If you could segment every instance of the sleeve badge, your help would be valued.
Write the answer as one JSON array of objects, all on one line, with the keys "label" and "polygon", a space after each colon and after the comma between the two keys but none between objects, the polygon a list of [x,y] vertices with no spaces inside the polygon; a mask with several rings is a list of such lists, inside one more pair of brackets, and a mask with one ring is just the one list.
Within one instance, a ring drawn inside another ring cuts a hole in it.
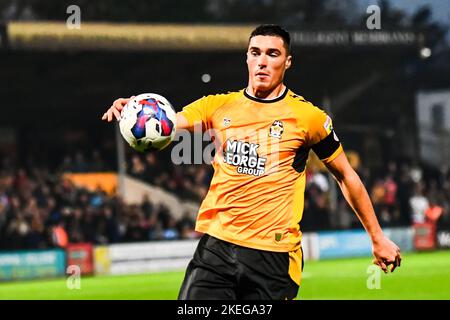
[{"label": "sleeve badge", "polygon": [[330,134],[333,129],[332,121],[330,117],[328,115],[326,119],[326,120],[323,126],[324,126],[325,129],[327,133],[327,135]]}]

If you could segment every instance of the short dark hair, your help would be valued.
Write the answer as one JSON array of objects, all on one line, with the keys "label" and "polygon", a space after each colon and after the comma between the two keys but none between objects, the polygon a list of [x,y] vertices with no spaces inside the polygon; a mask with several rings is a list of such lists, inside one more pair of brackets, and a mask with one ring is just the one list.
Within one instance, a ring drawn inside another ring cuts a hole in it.
[{"label": "short dark hair", "polygon": [[249,38],[249,41],[255,36],[261,35],[266,36],[276,36],[282,38],[287,54],[290,54],[291,50],[290,41],[290,37],[289,32],[284,29],[278,25],[272,24],[263,24],[254,29],[251,34]]}]

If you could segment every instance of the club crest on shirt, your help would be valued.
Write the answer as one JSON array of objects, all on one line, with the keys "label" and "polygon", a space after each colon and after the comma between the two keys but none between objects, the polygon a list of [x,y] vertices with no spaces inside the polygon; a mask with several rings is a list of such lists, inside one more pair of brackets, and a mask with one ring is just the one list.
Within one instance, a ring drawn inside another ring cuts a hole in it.
[{"label": "club crest on shirt", "polygon": [[279,120],[275,120],[272,124],[269,131],[269,136],[272,137],[276,138],[281,139],[284,129],[283,122]]},{"label": "club crest on shirt", "polygon": [[231,122],[231,119],[229,118],[223,118],[223,125],[226,127],[230,126]]}]

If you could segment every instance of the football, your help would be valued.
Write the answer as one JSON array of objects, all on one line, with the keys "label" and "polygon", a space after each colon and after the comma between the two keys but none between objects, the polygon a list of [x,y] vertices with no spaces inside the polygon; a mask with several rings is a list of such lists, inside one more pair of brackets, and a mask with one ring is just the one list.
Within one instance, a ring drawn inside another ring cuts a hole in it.
[{"label": "football", "polygon": [[154,93],[145,93],[136,96],[125,105],[121,112],[121,118],[119,122],[120,131],[123,137],[131,147],[140,152],[144,152],[152,150],[160,150],[168,146],[174,138],[176,129],[176,113],[170,102],[162,96]]}]

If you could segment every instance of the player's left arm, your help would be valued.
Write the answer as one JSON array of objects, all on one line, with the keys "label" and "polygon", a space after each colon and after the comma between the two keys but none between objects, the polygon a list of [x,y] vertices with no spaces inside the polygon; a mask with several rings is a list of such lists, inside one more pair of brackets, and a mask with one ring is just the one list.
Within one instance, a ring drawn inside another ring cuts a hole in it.
[{"label": "player's left arm", "polygon": [[345,198],[356,214],[371,238],[373,254],[375,258],[373,262],[382,268],[386,274],[388,266],[392,264],[391,271],[392,273],[396,267],[400,266],[401,260],[400,250],[398,246],[384,235],[376,217],[372,204],[367,191],[358,175],[349,163],[344,152],[340,152],[334,159],[328,162],[324,162],[329,171],[332,173],[341,189]]}]

